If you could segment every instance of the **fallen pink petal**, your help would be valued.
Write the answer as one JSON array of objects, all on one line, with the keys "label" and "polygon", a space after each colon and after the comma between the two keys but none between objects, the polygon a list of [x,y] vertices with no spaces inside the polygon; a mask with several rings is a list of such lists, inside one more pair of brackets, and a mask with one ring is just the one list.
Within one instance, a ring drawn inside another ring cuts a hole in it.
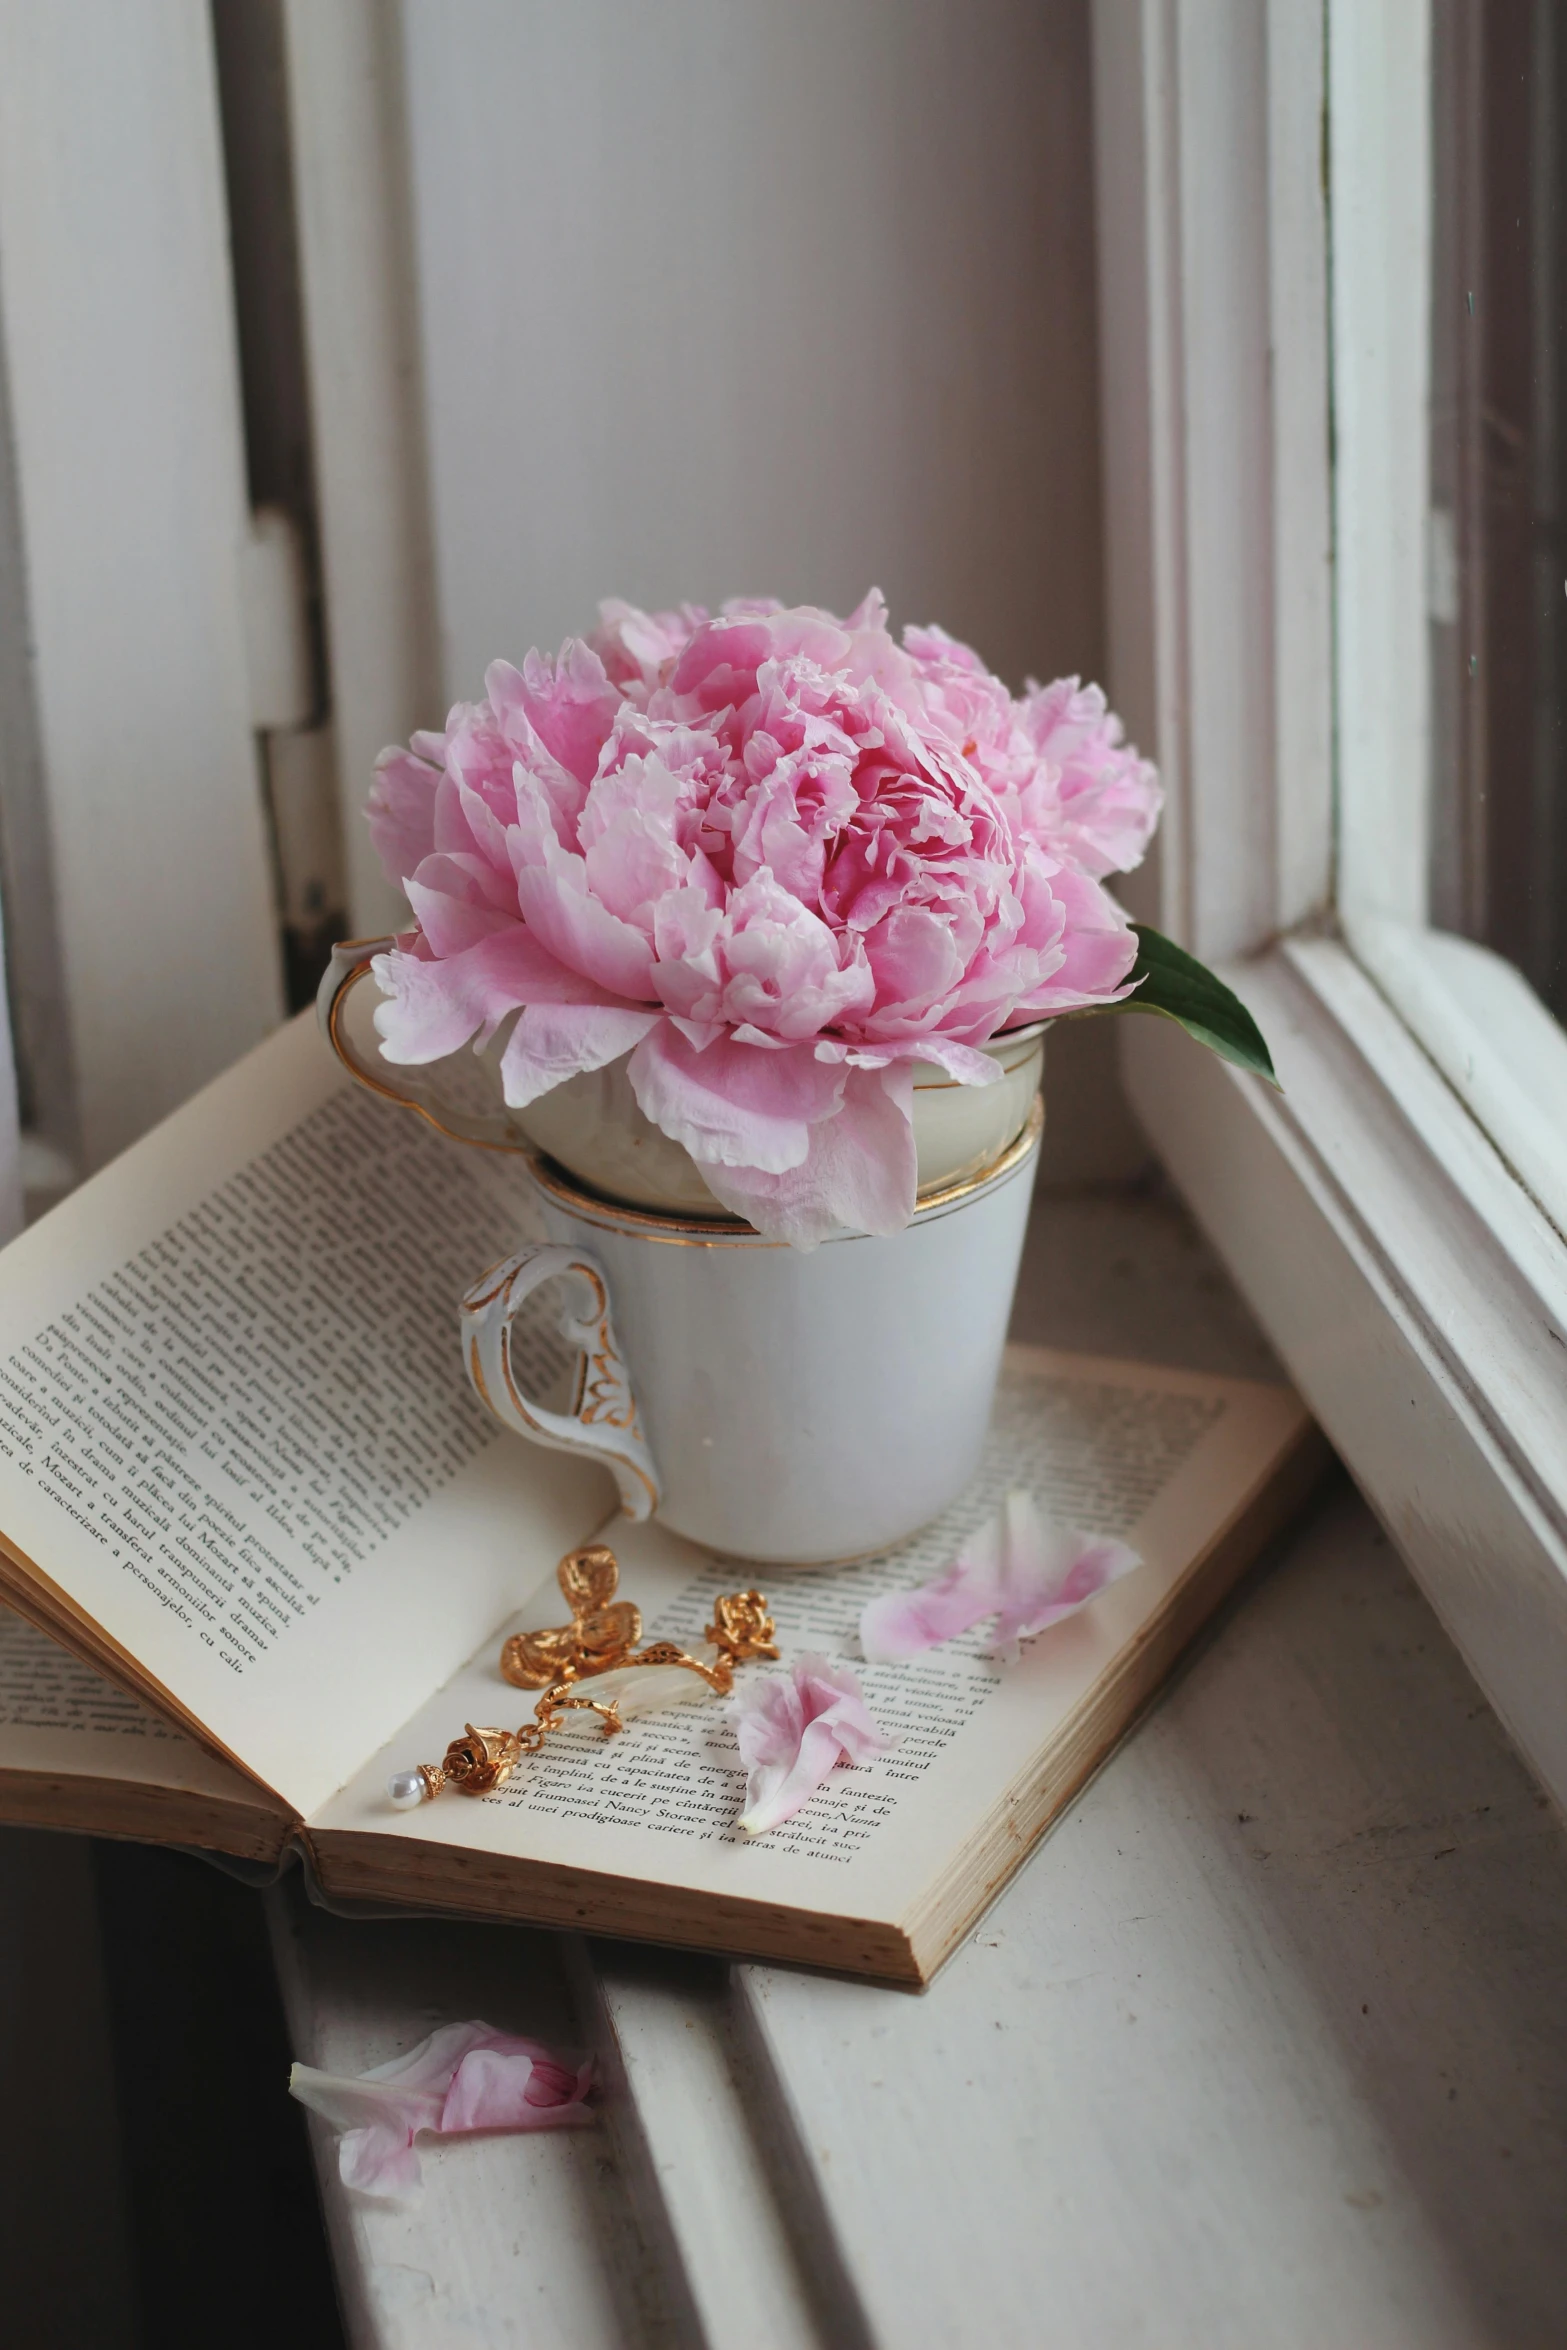
[{"label": "fallen pink petal", "polygon": [[335,2076],[297,2063],[290,2074],[290,2093],[342,2133],[338,2159],[344,2185],[371,2196],[394,2197],[416,2189],[422,2173],[414,2139],[422,2131],[449,2136],[481,2131],[524,2131],[581,2126],[596,2118],[586,2101],[592,2084],[593,2060],[574,2051],[558,2051],[476,2020],[443,2026],[407,2054],[358,2076]]},{"label": "fallen pink petal", "polygon": [[1031,1493],[1017,1488],[1009,1492],[1001,1511],[978,1527],[949,1568],[924,1586],[871,1600],[861,1614],[860,1639],[868,1663],[904,1662],[992,1617],[997,1621],[990,1654],[1013,1660],[1021,1643],[1071,1615],[1143,1562],[1132,1549],[1112,1538],[1054,1524],[1042,1516]]},{"label": "fallen pink petal", "polygon": [[789,1672],[754,1681],[727,1709],[748,1774],[745,1812],[738,1825],[749,1835],[762,1834],[794,1816],[840,1763],[856,1764],[887,1751],[895,1743],[873,1720],[854,1670],[817,1654],[797,1658]]}]

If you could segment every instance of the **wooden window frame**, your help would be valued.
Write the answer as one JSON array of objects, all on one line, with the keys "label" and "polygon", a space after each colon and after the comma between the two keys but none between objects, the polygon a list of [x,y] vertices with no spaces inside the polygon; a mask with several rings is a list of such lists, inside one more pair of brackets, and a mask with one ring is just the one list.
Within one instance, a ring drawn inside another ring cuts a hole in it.
[{"label": "wooden window frame", "polygon": [[1405,429],[1427,298],[1401,190],[1427,185],[1423,80],[1429,37],[1425,0],[1281,0],[1217,11],[1205,0],[1095,0],[1096,120],[1112,690],[1140,739],[1156,747],[1171,799],[1160,856],[1138,880],[1135,908],[1225,967],[1270,1034],[1285,1089],[1278,1097],[1199,1053],[1160,1021],[1124,1023],[1123,1068],[1132,1105],[1283,1359],[1534,1769],[1559,1801],[1567,1797],[1567,1255],[1557,1223],[1561,1154],[1548,1123],[1508,1128],[1528,1089],[1508,1085],[1495,1027],[1511,1018],[1505,987],[1481,1003],[1423,928],[1427,705],[1424,577],[1425,443]]}]

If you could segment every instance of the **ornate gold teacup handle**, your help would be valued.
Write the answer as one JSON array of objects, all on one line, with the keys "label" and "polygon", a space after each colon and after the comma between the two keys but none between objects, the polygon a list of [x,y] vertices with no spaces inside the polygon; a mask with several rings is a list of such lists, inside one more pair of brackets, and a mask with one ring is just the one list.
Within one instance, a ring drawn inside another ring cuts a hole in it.
[{"label": "ornate gold teacup handle", "polygon": [[[646,1520],[659,1505],[659,1479],[641,1428],[636,1403],[611,1317],[607,1286],[602,1268],[588,1251],[544,1242],[524,1247],[481,1278],[464,1297],[461,1310],[464,1360],[477,1397],[503,1426],[546,1446],[603,1460],[615,1476],[626,1516]],[[514,1375],[509,1348],[510,1323],[526,1299],[545,1282],[571,1276],[587,1291],[588,1311],[579,1318],[562,1318],[562,1333],[581,1349],[574,1409],[569,1414],[549,1410],[523,1393]]]}]

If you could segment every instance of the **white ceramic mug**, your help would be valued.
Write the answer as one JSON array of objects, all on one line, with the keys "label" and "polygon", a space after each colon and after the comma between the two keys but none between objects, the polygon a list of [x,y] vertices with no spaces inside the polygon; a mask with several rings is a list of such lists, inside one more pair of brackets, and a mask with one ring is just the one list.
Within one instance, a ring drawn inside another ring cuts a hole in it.
[{"label": "white ceramic mug", "polygon": [[[841,1234],[809,1254],[766,1241],[742,1224],[679,1219],[615,1205],[582,1190],[548,1161],[531,1166],[550,1241],[526,1246],[475,1284],[462,1305],[465,1360],[478,1396],[505,1426],[542,1444],[602,1458],[616,1474],[624,1507],[734,1557],[806,1565],[872,1553],[902,1538],[946,1508],[975,1473],[986,1434],[1038,1159],[1043,1110],[1037,1100],[1023,1132],[987,1171],[925,1197],[907,1229],[890,1239]],[[573,1410],[552,1412],[518,1386],[507,1343],[512,1319],[537,1288],[556,1279],[568,1282],[576,1310],[561,1326],[582,1352]]]},{"label": "white ceramic mug", "polygon": [[[511,1028],[507,1021],[479,1052],[466,1046],[429,1064],[413,1065],[386,1062],[373,1021],[383,999],[373,976],[373,959],[396,943],[389,937],[337,944],[317,997],[321,1031],[352,1076],[378,1094],[412,1108],[455,1140],[521,1153],[543,1152],[600,1196],[666,1214],[707,1219],[724,1215],[694,1159],[643,1115],[629,1082],[625,1058],[566,1079],[521,1110],[504,1101],[499,1062]],[[934,1063],[914,1066],[912,1116],[920,1197],[987,1169],[1022,1131],[1040,1086],[1046,1022],[1037,1021],[994,1038],[982,1048],[1000,1072],[996,1081],[980,1087],[959,1085]]]}]

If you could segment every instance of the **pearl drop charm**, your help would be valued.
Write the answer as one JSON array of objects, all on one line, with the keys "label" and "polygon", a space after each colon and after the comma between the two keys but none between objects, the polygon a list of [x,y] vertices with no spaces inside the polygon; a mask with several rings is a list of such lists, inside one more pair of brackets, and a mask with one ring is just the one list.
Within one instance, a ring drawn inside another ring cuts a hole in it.
[{"label": "pearl drop charm", "polygon": [[421,1771],[414,1769],[394,1773],[388,1782],[387,1791],[391,1804],[398,1809],[413,1809],[428,1798],[429,1790],[427,1782]]}]

